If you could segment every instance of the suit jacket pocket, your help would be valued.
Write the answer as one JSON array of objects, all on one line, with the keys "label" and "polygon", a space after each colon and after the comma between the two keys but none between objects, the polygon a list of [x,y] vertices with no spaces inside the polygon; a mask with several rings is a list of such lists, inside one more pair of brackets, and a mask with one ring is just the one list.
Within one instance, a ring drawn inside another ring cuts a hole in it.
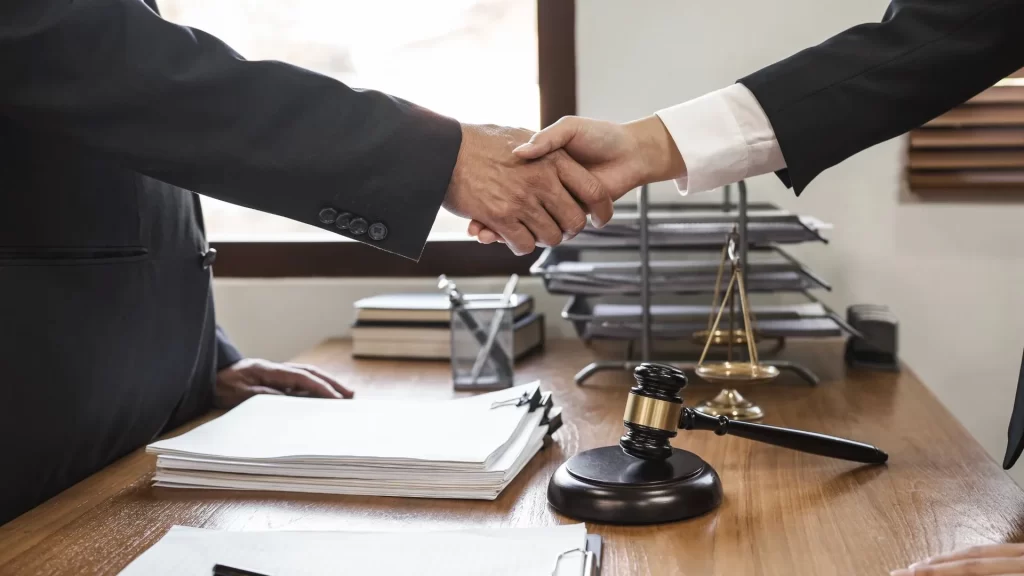
[{"label": "suit jacket pocket", "polygon": [[141,246],[91,247],[6,247],[0,246],[0,267],[11,266],[44,266],[67,265],[96,265],[124,263],[141,261],[148,257],[148,250]]}]

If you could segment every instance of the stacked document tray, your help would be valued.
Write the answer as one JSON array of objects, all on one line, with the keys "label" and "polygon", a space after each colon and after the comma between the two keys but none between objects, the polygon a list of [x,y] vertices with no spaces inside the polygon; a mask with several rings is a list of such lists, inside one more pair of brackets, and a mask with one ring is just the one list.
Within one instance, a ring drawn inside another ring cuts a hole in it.
[{"label": "stacked document tray", "polygon": [[[602,229],[589,227],[576,238],[557,247],[546,249],[530,271],[542,279],[549,293],[572,296],[562,313],[582,339],[640,340],[642,328],[641,285],[641,257],[638,251],[640,224],[636,209],[619,206],[611,222]],[[650,207],[648,214],[650,294],[658,300],[651,307],[651,336],[658,340],[691,340],[696,332],[707,329],[723,248],[728,234],[738,225],[739,212],[721,204],[686,204]],[[794,214],[767,203],[751,203],[747,208],[747,243],[746,290],[753,295],[786,294],[801,301],[793,305],[752,305],[758,338],[767,339],[839,337],[848,329],[844,320],[810,294],[812,290],[832,290],[828,283],[787,252],[782,246],[806,242],[828,242],[821,234],[832,226],[813,217]]]},{"label": "stacked document tray", "polygon": [[[756,320],[757,334],[764,339],[837,337],[842,335],[842,320],[820,303],[809,302],[792,305],[774,305],[752,306],[752,313]],[[586,340],[597,339],[640,339],[642,309],[639,304],[627,304],[605,303],[581,296],[571,298],[561,315],[572,323],[579,337]],[[652,336],[669,340],[690,339],[695,333],[708,328],[708,318],[711,313],[711,305],[690,305],[656,304],[651,306]]]},{"label": "stacked document tray", "polygon": [[[640,291],[640,262],[615,260],[615,256],[622,257],[622,251],[608,248],[580,248],[574,243],[571,248],[560,248],[545,251],[532,268],[533,274],[542,276],[549,292],[562,295],[637,295]],[[721,256],[720,252],[702,248],[687,252],[663,253],[659,250],[652,251],[650,285],[652,294],[713,294]],[[750,251],[746,286],[748,292],[803,292],[810,289],[832,289],[828,284],[778,247]]]},{"label": "stacked document tray", "polygon": [[[685,204],[659,207],[649,211],[649,245],[654,248],[719,247],[738,221],[738,212],[704,204]],[[748,241],[751,245],[792,244],[808,242],[827,242],[820,232],[832,229],[830,225],[813,217],[793,214],[768,204],[753,204],[748,209]],[[600,229],[589,227],[571,243],[579,248],[610,248],[637,247],[639,243],[639,219],[636,210],[618,210],[609,224]]]}]

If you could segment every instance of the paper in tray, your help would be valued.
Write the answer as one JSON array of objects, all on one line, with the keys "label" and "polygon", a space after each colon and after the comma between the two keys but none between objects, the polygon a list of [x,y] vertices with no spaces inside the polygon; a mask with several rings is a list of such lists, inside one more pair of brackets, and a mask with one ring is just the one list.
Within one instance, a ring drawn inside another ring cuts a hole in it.
[{"label": "paper in tray", "polygon": [[[764,338],[799,337],[804,338],[834,337],[842,335],[845,329],[830,309],[816,302],[782,305],[756,305],[752,307],[758,332]],[[637,304],[606,303],[578,295],[569,301],[561,316],[572,323],[578,336],[582,338],[629,340],[639,338],[641,326],[641,306]],[[689,339],[696,332],[707,328],[710,305],[655,304],[651,306],[652,333],[656,338]]]},{"label": "paper in tray", "polygon": [[[764,320],[757,322],[757,334],[764,339],[790,338],[813,338],[838,337],[843,333],[839,325],[832,318],[821,318]],[[619,340],[640,338],[641,322],[613,323],[591,322],[586,325],[582,337],[588,339],[612,339]],[[696,332],[707,329],[707,321],[702,322],[653,322],[651,326],[652,335],[659,339],[691,339]]]},{"label": "paper in tray", "polygon": [[[621,251],[598,249],[581,249],[564,245],[546,249],[531,268],[531,273],[543,277],[546,289],[553,294],[612,295],[638,295],[641,289],[640,264],[633,255],[623,259]],[[655,294],[711,294],[714,290],[721,259],[721,252],[709,250],[694,252],[669,252],[653,250],[650,266],[651,292]],[[778,246],[750,250],[747,280],[747,292],[799,292],[819,288],[830,290],[831,286]]]},{"label": "paper in tray", "polygon": [[[648,226],[650,245],[656,247],[721,246],[726,236],[739,224],[739,212],[712,208],[681,210],[664,207],[650,210],[648,214],[649,222]],[[749,209],[747,220],[748,242],[752,244],[786,244],[825,240],[821,235],[821,231],[830,229],[831,225],[811,216],[802,216],[772,207],[764,210]],[[588,247],[636,246],[639,242],[640,221],[637,212],[619,210],[607,225],[601,228],[590,226],[568,244],[573,246]]]}]

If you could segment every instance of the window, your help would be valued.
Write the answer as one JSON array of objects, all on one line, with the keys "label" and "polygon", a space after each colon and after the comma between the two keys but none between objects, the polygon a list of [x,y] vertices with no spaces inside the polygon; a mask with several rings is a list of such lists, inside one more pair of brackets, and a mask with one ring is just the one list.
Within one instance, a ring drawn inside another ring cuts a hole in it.
[{"label": "window", "polygon": [[[465,122],[502,124],[538,130],[542,124],[538,61],[538,0],[196,0],[160,0],[161,14],[168,20],[200,29],[217,36],[249,60],[278,59],[328,75],[354,87],[372,88],[395,95]],[[212,241],[306,241],[339,240],[343,238],[315,227],[207,198],[202,199],[208,233]],[[441,210],[430,238],[464,238],[467,222]]]},{"label": "window", "polygon": [[927,194],[942,193],[999,191],[1024,192],[1024,70],[1021,70],[944,115],[911,132],[909,156],[909,183],[912,191]]}]

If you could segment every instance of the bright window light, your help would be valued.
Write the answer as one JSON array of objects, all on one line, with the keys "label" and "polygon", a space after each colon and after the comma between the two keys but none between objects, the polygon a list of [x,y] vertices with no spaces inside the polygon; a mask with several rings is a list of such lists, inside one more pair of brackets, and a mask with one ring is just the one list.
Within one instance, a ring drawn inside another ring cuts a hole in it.
[{"label": "bright window light", "polygon": [[[214,34],[248,60],[281,60],[328,75],[353,87],[370,88],[389,93],[465,122],[502,124],[536,130],[541,125],[537,59],[536,0],[214,0],[161,0],[159,4],[163,18]],[[209,237],[214,240],[338,240],[338,236],[304,224],[203,197],[203,205]],[[465,237],[466,221],[441,210],[434,224],[431,238]]]}]

